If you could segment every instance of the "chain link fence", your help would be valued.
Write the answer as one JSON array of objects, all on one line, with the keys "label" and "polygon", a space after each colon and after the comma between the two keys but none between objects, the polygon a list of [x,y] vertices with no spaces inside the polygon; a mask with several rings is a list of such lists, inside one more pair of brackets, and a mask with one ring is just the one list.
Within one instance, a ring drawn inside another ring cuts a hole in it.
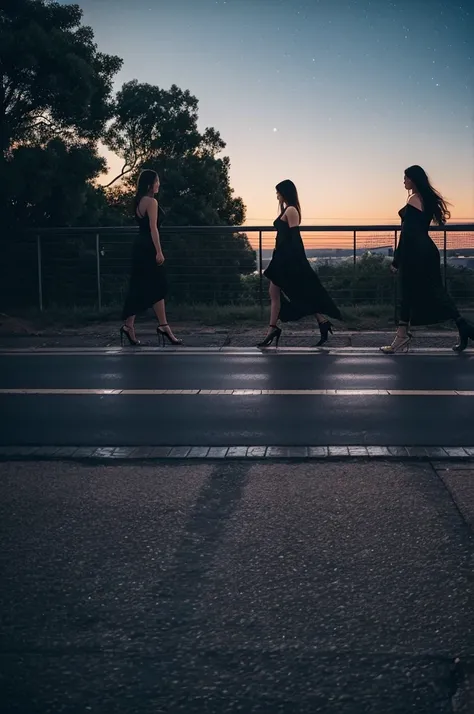
[{"label": "chain link fence", "polygon": [[[127,289],[132,244],[137,231],[134,227],[47,229],[41,231],[12,234],[3,239],[5,259],[0,263],[0,302],[3,310],[39,308],[40,310],[89,307],[98,310],[122,304]],[[162,227],[161,236],[170,284],[169,302],[179,305],[255,305],[263,309],[268,303],[267,282],[262,274],[271,259],[275,234],[273,226],[251,227]],[[301,230],[308,258],[318,272],[328,291],[340,306],[379,305],[396,307],[396,283],[388,268],[399,237],[399,226],[302,226]],[[474,307],[474,224],[454,224],[439,228],[433,227],[431,234],[440,251],[445,283],[455,300],[465,307]]]}]

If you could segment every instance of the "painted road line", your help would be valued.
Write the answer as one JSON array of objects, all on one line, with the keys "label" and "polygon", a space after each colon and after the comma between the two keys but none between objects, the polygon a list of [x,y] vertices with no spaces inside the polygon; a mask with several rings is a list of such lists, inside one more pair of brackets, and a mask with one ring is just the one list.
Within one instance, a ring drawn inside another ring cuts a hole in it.
[{"label": "painted road line", "polygon": [[[86,347],[74,348],[32,347],[34,348],[0,349],[0,357],[17,356],[117,356],[136,357],[154,355],[155,357],[166,356],[226,356],[294,356],[310,354],[317,358],[330,355],[345,356],[382,356],[379,347],[325,347],[321,348],[301,347],[293,347],[261,350],[249,347],[176,348],[138,347],[140,348]],[[460,355],[454,352],[449,347],[443,348],[433,347],[414,348],[408,353],[389,355],[383,355],[384,359],[416,356],[450,356],[459,360]],[[464,358],[474,357],[473,351],[468,351],[462,354]]]},{"label": "painted road line", "polygon": [[435,392],[432,390],[387,390],[391,396],[432,396],[434,392],[438,396],[453,396],[453,391],[455,395],[461,395],[465,396],[467,394],[458,392],[457,390],[435,390]]},{"label": "painted road line", "polygon": [[0,395],[17,395],[50,396],[55,395],[68,396],[214,396],[252,397],[257,396],[334,396],[338,397],[359,396],[363,397],[380,396],[394,396],[398,397],[405,396],[428,397],[453,397],[457,396],[474,397],[474,391],[460,390],[409,390],[355,389],[316,389],[270,390],[248,389],[219,390],[191,389],[103,389],[33,388],[1,388]]}]

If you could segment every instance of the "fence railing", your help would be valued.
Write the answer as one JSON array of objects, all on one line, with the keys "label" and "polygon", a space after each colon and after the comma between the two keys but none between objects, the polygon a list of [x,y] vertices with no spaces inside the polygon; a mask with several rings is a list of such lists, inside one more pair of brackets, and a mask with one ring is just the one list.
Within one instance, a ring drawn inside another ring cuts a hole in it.
[{"label": "fence railing", "polygon": [[[105,227],[101,228],[66,228],[46,229],[3,237],[4,258],[0,263],[0,304],[3,309],[11,308],[94,307],[99,309],[122,302],[127,288],[132,242],[138,230],[134,227]],[[264,270],[271,258],[275,233],[274,226],[162,227],[161,234],[170,283],[170,301],[179,303],[259,305],[262,309],[268,300]],[[396,284],[388,269],[389,260],[397,246],[400,225],[343,225],[339,226],[300,226],[308,258],[315,266],[329,292],[340,305],[379,304],[395,306],[396,302]],[[431,227],[431,235],[440,250],[444,281],[456,300],[474,306],[474,223]]]}]

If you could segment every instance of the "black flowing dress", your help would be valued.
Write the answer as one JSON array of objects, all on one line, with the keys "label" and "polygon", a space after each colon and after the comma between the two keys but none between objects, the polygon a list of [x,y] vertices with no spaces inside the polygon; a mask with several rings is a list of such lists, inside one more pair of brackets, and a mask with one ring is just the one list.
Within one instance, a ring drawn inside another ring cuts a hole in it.
[{"label": "black flowing dress", "polygon": [[[165,265],[158,265],[156,261],[156,250],[152,238],[148,214],[141,217],[136,214],[136,218],[139,228],[139,232],[134,242],[132,250],[131,272],[128,293],[123,307],[122,320],[144,311],[166,297],[167,291],[167,281]],[[162,208],[158,205],[158,215],[157,224],[159,230],[163,214]]]},{"label": "black flowing dress", "polygon": [[400,294],[400,320],[415,325],[429,325],[460,317],[454,302],[445,289],[442,278],[439,250],[429,235],[431,216],[408,203],[399,212],[401,219],[401,231],[399,243],[394,255],[393,266],[398,269]]},{"label": "black flowing dress", "polygon": [[279,317],[282,322],[296,321],[305,316],[314,315],[318,313],[337,319],[341,319],[341,313],[323,286],[317,274],[313,269],[307,259],[299,226],[290,228],[287,222],[282,219],[283,212],[273,223],[277,230],[276,243],[272,259],[263,274],[281,290],[281,308]]}]

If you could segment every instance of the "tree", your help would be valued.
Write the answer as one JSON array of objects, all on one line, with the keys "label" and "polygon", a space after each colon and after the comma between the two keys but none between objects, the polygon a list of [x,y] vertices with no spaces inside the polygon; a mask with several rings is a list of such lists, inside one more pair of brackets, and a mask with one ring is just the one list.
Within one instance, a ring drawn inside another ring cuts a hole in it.
[{"label": "tree", "polygon": [[106,163],[93,147],[86,145],[68,145],[60,139],[52,139],[45,146],[29,145],[19,146],[13,149],[8,164],[8,182],[5,187],[4,197],[6,213],[2,218],[10,226],[44,227],[49,226],[97,225],[104,211],[108,210],[105,197],[102,192],[90,183],[105,170]]},{"label": "tree", "polygon": [[167,91],[155,86],[134,80],[123,85],[116,98],[114,119],[107,132],[105,141],[111,151],[122,157],[124,162],[121,173],[108,184],[109,186],[136,171],[138,167],[152,157],[161,157],[176,158],[197,150],[202,140],[197,128],[197,116],[198,100],[187,91],[182,91],[175,84]]},{"label": "tree", "polygon": [[140,170],[145,166],[157,170],[162,181],[161,202],[167,211],[167,225],[239,225],[245,221],[245,209],[242,199],[234,197],[229,174],[230,162],[228,157],[218,158],[226,145],[217,131],[208,127],[202,134],[198,130],[198,101],[188,90],[183,91],[174,84],[168,91],[149,84],[140,84],[135,80],[124,84],[117,96],[115,106],[115,117],[106,133],[105,142],[109,149],[120,156],[124,162],[121,172],[107,186],[112,187],[121,179],[124,192],[131,196]]},{"label": "tree", "polygon": [[0,71],[2,78],[0,93],[0,137],[2,154],[5,159],[13,146],[26,143],[45,143],[51,138],[60,136],[64,140],[69,139],[76,143],[78,139],[94,141],[100,137],[113,110],[111,98],[113,78],[123,62],[119,57],[103,54],[97,50],[92,29],[81,24],[82,12],[78,5],[62,5],[51,0],[4,0],[0,14]]},{"label": "tree", "polygon": [[165,212],[162,235],[174,301],[229,302],[239,299],[242,291],[241,275],[253,272],[256,268],[256,256],[245,234],[224,232],[198,231],[192,233],[168,232],[166,227],[193,226],[224,226],[241,225],[245,220],[245,207],[241,198],[234,196],[230,183],[230,159],[218,156],[225,148],[225,143],[216,129],[208,128],[201,134],[198,129],[198,99],[174,85],[168,91],[149,84],[140,84],[135,80],[124,85],[117,96],[114,119],[106,135],[106,145],[123,159],[122,171],[109,184],[113,207],[122,206],[129,217],[132,197],[139,172],[145,167],[156,170],[161,179],[160,204]]}]

